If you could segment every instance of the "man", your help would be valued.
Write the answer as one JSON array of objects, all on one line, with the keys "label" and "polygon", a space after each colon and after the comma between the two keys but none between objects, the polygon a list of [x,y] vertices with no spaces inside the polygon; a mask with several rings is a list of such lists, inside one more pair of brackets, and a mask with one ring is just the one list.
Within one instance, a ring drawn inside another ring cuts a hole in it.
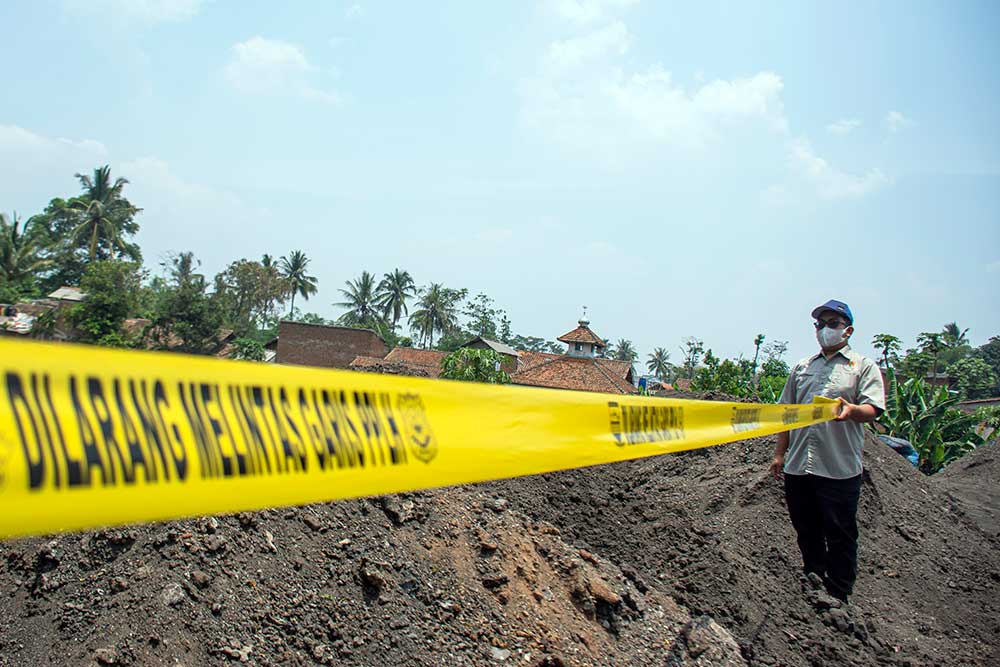
[{"label": "man", "polygon": [[831,300],[811,311],[821,352],[797,363],[792,369],[779,401],[788,404],[810,403],[814,395],[836,399],[840,403],[836,420],[779,434],[770,472],[779,481],[783,471],[787,505],[802,556],[806,577],[817,584],[820,579],[830,594],[846,603],[856,580],[858,531],[856,517],[861,484],[864,423],[874,421],[884,410],[884,388],[880,370],[874,362],[851,350],[848,342],[854,332],[853,315],[846,303]]}]

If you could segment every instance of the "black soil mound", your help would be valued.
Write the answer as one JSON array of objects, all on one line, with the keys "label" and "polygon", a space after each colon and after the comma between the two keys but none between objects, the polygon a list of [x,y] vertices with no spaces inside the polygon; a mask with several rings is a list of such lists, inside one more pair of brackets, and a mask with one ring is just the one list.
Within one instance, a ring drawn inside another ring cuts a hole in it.
[{"label": "black soil mound", "polygon": [[1000,571],[995,504],[969,509],[979,484],[996,491],[996,452],[978,453],[939,478],[926,478],[882,444],[868,442],[861,511],[861,572],[851,607],[839,610],[800,582],[798,556],[779,485],[765,475],[774,440],[769,437],[678,455],[433,492],[5,542],[0,547],[0,666],[43,665],[504,665],[827,665],[1000,665]]}]

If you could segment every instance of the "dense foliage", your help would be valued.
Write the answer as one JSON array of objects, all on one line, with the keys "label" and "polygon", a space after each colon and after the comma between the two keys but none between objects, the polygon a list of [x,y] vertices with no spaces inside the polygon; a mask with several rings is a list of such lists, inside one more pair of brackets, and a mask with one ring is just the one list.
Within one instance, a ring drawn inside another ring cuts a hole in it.
[{"label": "dense foliage", "polygon": [[447,379],[495,384],[505,384],[510,383],[511,379],[508,373],[503,368],[503,356],[491,349],[462,348],[447,355],[442,361],[442,371],[440,377]]}]

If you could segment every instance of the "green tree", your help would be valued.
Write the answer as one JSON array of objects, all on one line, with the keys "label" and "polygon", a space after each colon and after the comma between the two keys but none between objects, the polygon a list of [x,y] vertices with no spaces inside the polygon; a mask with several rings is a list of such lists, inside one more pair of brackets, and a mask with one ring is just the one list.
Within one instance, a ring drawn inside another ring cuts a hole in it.
[{"label": "green tree", "polygon": [[548,348],[549,343],[543,338],[532,336],[518,335],[510,336],[508,344],[515,349],[530,352],[545,352]]},{"label": "green tree", "polygon": [[615,345],[612,355],[614,359],[626,361],[630,363],[634,363],[638,359],[638,355],[631,341],[626,339],[622,338]]},{"label": "green tree", "polygon": [[308,324],[323,325],[327,325],[331,323],[318,314],[312,312],[299,315],[295,318],[295,321]]},{"label": "green tree", "polygon": [[782,359],[788,348],[788,341],[776,340],[763,347],[765,354],[767,360],[776,359]]},{"label": "green tree", "polygon": [[684,356],[684,361],[682,366],[683,372],[683,378],[692,379],[704,352],[704,345],[702,341],[694,337],[689,337],[683,341],[684,345],[680,348]]},{"label": "green tree", "polygon": [[790,369],[788,364],[780,358],[770,358],[765,360],[761,366],[761,373],[762,377],[778,377],[785,378],[789,375]]},{"label": "green tree", "polygon": [[198,263],[191,252],[182,252],[172,257],[165,266],[171,278],[158,294],[148,335],[151,342],[155,348],[195,354],[210,354],[219,346],[219,330],[222,324],[222,314],[211,296],[207,292],[206,277],[195,272]]},{"label": "green tree", "polygon": [[510,324],[504,310],[497,307],[494,300],[481,292],[468,301],[462,313],[468,318],[468,329],[474,335],[493,340],[499,340],[506,343],[512,337],[509,330]]},{"label": "green tree", "polygon": [[0,299],[12,301],[36,292],[36,280],[39,274],[51,267],[53,261],[45,256],[45,233],[33,218],[22,223],[15,212],[9,220],[5,214],[0,213]]},{"label": "green tree", "polygon": [[263,344],[258,340],[251,338],[240,338],[233,341],[234,350],[230,358],[239,360],[258,361],[264,361],[265,357],[265,349]]},{"label": "green tree", "polygon": [[462,348],[451,353],[442,360],[442,371],[440,377],[446,379],[495,384],[508,384],[511,380],[507,372],[502,368],[503,356],[491,349],[482,349]]},{"label": "green tree", "polygon": [[660,347],[655,349],[648,357],[646,366],[648,371],[662,381],[666,381],[671,374],[673,367],[669,360],[671,354],[664,348]]},{"label": "green tree", "polygon": [[945,346],[944,336],[940,333],[926,332],[922,332],[917,336],[917,341],[921,351],[929,355],[932,359],[930,370],[931,373],[937,374],[938,370],[938,359]]},{"label": "green tree", "polygon": [[396,268],[392,273],[386,273],[376,288],[375,297],[376,306],[382,311],[383,317],[391,323],[391,332],[395,334],[399,320],[405,315],[409,315],[408,301],[416,296],[417,290],[411,275],[407,271]]},{"label": "green tree", "polygon": [[757,368],[757,364],[761,347],[764,342],[765,338],[765,334],[758,334],[754,339],[755,350],[755,354],[752,363],[751,374],[755,376]]},{"label": "green tree", "polygon": [[274,264],[266,268],[261,262],[242,259],[231,263],[224,272],[215,275],[213,301],[221,314],[223,326],[233,329],[238,337],[268,337],[276,319],[280,307],[288,296],[290,291],[289,283],[278,271]]},{"label": "green tree", "polygon": [[[294,315],[294,304],[295,296],[299,295],[306,300],[317,292],[317,282],[316,278],[306,273],[308,265],[310,261],[302,250],[294,250],[289,256],[280,258],[279,270],[288,284],[291,299],[290,316]],[[262,262],[265,268],[269,267]]]},{"label": "green tree", "polygon": [[85,295],[81,303],[70,311],[69,320],[77,331],[80,341],[115,347],[129,347],[133,343],[122,333],[122,323],[134,312],[141,283],[140,266],[134,263],[114,260],[99,260],[88,265],[81,280],[81,289]]},{"label": "green tree", "polygon": [[376,300],[376,283],[373,275],[367,271],[363,271],[360,277],[353,281],[346,281],[346,289],[339,290],[346,300],[333,305],[348,309],[337,321],[341,324],[346,326],[365,327],[370,327],[379,320],[379,310]]},{"label": "green tree", "polygon": [[1000,377],[1000,336],[993,336],[984,344],[975,350],[975,355],[985,361],[991,368],[998,377]]},{"label": "green tree", "polygon": [[456,290],[445,287],[439,283],[432,283],[431,285],[420,290],[416,310],[409,316],[409,323],[422,343],[426,342],[428,347],[434,347],[434,337],[435,333],[445,334],[458,328],[458,317],[460,305],[467,295],[467,290],[463,289]]},{"label": "green tree", "polygon": [[998,378],[991,367],[983,359],[976,357],[967,357],[956,362],[948,367],[948,375],[955,380],[955,388],[963,399],[979,399],[993,397],[997,390]]},{"label": "green tree", "polygon": [[89,261],[119,257],[126,257],[135,262],[142,261],[138,246],[129,242],[126,237],[136,234],[139,227],[134,218],[141,210],[130,203],[123,195],[124,187],[130,181],[120,177],[112,181],[109,165],[94,169],[92,176],[76,173],[84,192],[70,201],[67,207],[76,214],[76,225],[71,234],[76,245],[87,245]]},{"label": "green tree", "polygon": [[786,382],[790,371],[789,366],[783,359],[788,346],[787,341],[774,341],[763,348],[765,359],[761,365],[759,373],[755,378],[755,394],[757,400],[772,403],[777,402]]},{"label": "green tree", "polygon": [[901,348],[901,340],[897,337],[890,334],[882,333],[874,336],[872,340],[872,345],[876,350],[880,350],[883,360],[883,366],[887,371],[891,369],[891,364],[890,360],[895,357]]},{"label": "green tree", "polygon": [[748,365],[745,370],[735,361],[729,359],[719,360],[709,350],[705,356],[705,365],[697,370],[691,384],[691,389],[697,391],[719,391],[734,396],[748,396],[751,392],[747,375],[750,369]]},{"label": "green tree", "polygon": [[968,341],[967,334],[969,329],[960,329],[956,322],[952,322],[944,325],[942,329],[942,341],[946,347],[958,347],[968,345]]}]

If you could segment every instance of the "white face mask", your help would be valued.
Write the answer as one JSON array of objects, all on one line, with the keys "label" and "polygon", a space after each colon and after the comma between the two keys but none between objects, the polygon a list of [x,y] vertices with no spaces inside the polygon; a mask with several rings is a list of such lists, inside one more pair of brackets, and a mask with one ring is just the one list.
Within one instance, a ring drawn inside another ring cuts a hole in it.
[{"label": "white face mask", "polygon": [[817,338],[822,347],[829,349],[835,347],[843,342],[846,329],[833,329],[829,327],[825,327],[817,332]]}]

